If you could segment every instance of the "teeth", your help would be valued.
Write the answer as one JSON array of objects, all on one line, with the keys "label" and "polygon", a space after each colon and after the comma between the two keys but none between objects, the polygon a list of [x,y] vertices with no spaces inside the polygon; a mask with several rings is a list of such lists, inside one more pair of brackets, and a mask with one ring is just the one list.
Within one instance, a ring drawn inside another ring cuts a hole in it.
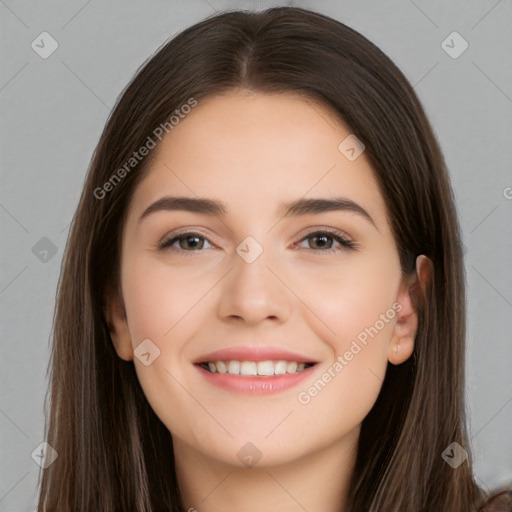
[{"label": "teeth", "polygon": [[294,362],[289,362],[287,365],[287,373],[295,373],[297,369],[298,365],[298,363]]},{"label": "teeth", "polygon": [[276,375],[285,374],[287,370],[287,362],[285,361],[278,361],[274,366],[274,372]]},{"label": "teeth", "polygon": [[241,375],[252,376],[257,375],[257,364],[258,363],[254,362],[243,361],[240,365],[240,373]]},{"label": "teeth", "polygon": [[240,374],[240,362],[238,361],[229,361],[228,366],[228,373],[231,374]]},{"label": "teeth", "polygon": [[[268,376],[290,374],[304,371],[306,367],[305,363],[290,362],[281,360],[277,361],[273,361],[269,360],[256,362],[252,361],[240,361],[233,360],[229,361],[224,361],[208,362],[207,366],[210,372],[215,373],[228,373],[233,375],[254,376]],[[311,366],[309,363],[307,366]]]},{"label": "teeth", "polygon": [[269,376],[274,375],[274,366],[272,362],[273,361],[263,361],[257,363],[257,369],[258,375]]}]

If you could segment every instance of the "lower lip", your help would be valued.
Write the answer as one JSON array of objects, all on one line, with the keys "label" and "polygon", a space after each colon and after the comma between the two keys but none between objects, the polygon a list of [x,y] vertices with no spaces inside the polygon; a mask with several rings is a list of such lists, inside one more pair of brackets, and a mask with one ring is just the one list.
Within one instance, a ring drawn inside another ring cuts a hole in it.
[{"label": "lower lip", "polygon": [[272,394],[284,391],[298,385],[310,376],[316,365],[307,368],[300,372],[289,374],[269,376],[248,376],[234,375],[226,373],[213,373],[198,365],[195,365],[203,376],[209,383],[226,390],[233,392],[260,395]]}]

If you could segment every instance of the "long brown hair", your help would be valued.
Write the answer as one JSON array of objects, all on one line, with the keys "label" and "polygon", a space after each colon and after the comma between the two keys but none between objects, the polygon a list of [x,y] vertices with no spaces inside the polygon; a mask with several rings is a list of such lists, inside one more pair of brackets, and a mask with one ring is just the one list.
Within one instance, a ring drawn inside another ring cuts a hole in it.
[{"label": "long brown hair", "polygon": [[[125,362],[115,353],[104,313],[109,296],[119,283],[121,232],[131,197],[159,148],[129,167],[125,164],[169,116],[192,98],[199,102],[210,96],[239,88],[266,93],[294,92],[322,102],[333,110],[366,146],[365,152],[385,200],[404,275],[414,272],[415,257],[423,253],[432,261],[433,271],[428,289],[418,301],[419,323],[413,356],[400,366],[389,365],[378,399],[362,425],[355,467],[346,512],[431,511],[472,511],[484,495],[473,479],[471,452],[465,425],[464,391],[465,281],[460,231],[452,191],[441,151],[422,107],[410,84],[389,58],[363,36],[343,24],[318,13],[298,8],[280,7],[258,12],[227,11],[189,27],[163,46],[140,68],[120,97],[107,122],[93,157],[67,244],[58,291],[50,366],[50,408],[46,426],[47,441],[58,453],[58,459],[42,473],[38,511],[126,511],[149,512],[183,511],[174,466],[171,434],[150,407],[142,391],[132,362]],[[468,459],[454,469],[441,456],[453,442],[468,452]]]}]

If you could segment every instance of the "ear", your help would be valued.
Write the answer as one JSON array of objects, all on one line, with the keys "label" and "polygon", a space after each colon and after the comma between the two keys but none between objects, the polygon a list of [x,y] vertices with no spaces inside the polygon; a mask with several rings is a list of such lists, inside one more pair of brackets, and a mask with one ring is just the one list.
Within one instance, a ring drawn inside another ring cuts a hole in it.
[{"label": "ear", "polygon": [[425,298],[426,289],[430,281],[432,273],[432,263],[430,259],[424,255],[419,255],[416,259],[416,271],[414,275],[404,280],[400,288],[397,298],[397,302],[401,307],[397,310],[397,320],[393,330],[391,341],[389,348],[388,357],[389,362],[395,365],[405,362],[413,353],[418,324],[418,306]]},{"label": "ear", "polygon": [[128,326],[125,308],[120,291],[116,290],[108,294],[106,301],[105,314],[111,338],[115,349],[119,357],[126,361],[133,361],[133,348]]}]

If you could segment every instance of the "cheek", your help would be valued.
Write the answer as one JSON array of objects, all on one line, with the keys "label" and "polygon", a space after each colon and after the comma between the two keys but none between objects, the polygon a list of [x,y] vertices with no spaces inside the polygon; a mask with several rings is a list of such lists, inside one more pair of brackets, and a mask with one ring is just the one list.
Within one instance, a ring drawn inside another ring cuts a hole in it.
[{"label": "cheek", "polygon": [[[397,298],[401,277],[398,259],[393,251],[382,249],[378,258],[372,255],[358,255],[335,267],[319,269],[312,275],[306,271],[297,276],[296,285],[297,292],[313,310],[324,325],[322,337],[338,355],[348,349],[353,339],[359,339],[363,344],[366,338],[376,341],[372,345],[385,344],[390,339],[396,315],[393,305]],[[369,349],[364,352],[376,352],[368,345]]]},{"label": "cheek", "polygon": [[[187,381],[191,367],[188,343],[204,323],[204,300],[219,278],[206,270],[175,268],[147,257],[135,255],[124,260],[122,272],[123,279],[122,286],[129,331],[135,352],[134,363],[138,378],[145,395],[155,412],[167,427],[176,434],[184,437],[192,432],[191,426],[194,419],[205,417],[205,412],[199,403],[194,401],[188,391],[189,387]],[[146,366],[137,356],[139,344],[144,341],[144,347],[148,346],[149,341],[151,363]]]},{"label": "cheek", "polygon": [[345,435],[360,425],[375,403],[381,389],[386,365],[383,357],[372,358],[369,350],[362,349],[359,353],[354,354],[350,361],[344,356],[323,367],[316,380],[312,381],[308,387],[300,391],[297,397],[298,407],[296,418],[301,418],[303,432],[318,432],[327,440],[335,440]]},{"label": "cheek", "polygon": [[201,299],[213,285],[212,278],[205,275],[201,277],[201,272],[192,273],[168,266],[160,262],[156,262],[154,258],[136,257],[126,262],[123,272],[123,294],[128,320],[129,328],[134,346],[139,343],[142,339],[149,338],[158,343],[168,339],[173,339],[173,347],[178,348],[179,339],[183,339],[183,334],[177,339],[175,332],[193,324],[189,319],[194,316],[194,309],[200,303]]},{"label": "cheek", "polygon": [[[144,393],[154,412],[173,434],[185,438],[196,437],[190,443],[201,443],[201,431],[192,428],[198,417],[206,421],[204,409],[199,402],[194,401],[188,391],[187,379],[190,363],[186,356],[187,341],[192,338],[202,320],[199,316],[201,311],[200,300],[213,284],[197,279],[190,285],[193,276],[142,257],[126,260],[123,269],[123,294],[132,344],[135,351],[134,363],[138,379]],[[149,346],[150,360],[147,365],[137,357],[137,346],[144,341],[144,348]]]},{"label": "cheek", "polygon": [[[321,315],[325,322],[330,328],[330,334],[326,340],[338,356],[349,350],[358,355],[357,359],[363,364],[387,356],[387,349],[396,319],[396,314],[393,306],[396,295],[375,285],[366,289],[361,286],[354,289],[348,288],[333,297],[327,298],[325,305],[319,309]],[[356,350],[358,346],[362,347],[360,351]]]},{"label": "cheek", "polygon": [[[332,354],[332,360],[325,365],[324,370],[334,374],[335,378],[329,374],[324,377],[332,390],[354,390],[346,399],[355,398],[355,402],[375,399],[380,389],[387,367],[388,349],[396,319],[396,300],[401,277],[398,261],[390,250],[388,255],[383,251],[378,258],[359,258],[356,264],[339,267],[337,271],[321,272],[316,273],[313,287],[309,278],[303,278],[301,291],[304,295],[308,289],[306,302],[316,316],[310,315],[310,327],[315,330]],[[326,393],[323,398],[327,400],[331,393]]]},{"label": "cheek", "polygon": [[308,303],[328,329],[322,328],[322,341],[331,351],[332,357],[329,361],[323,362],[316,379],[306,388],[300,390],[297,399],[306,412],[302,417],[311,430],[322,424],[325,434],[335,436],[337,432],[346,431],[361,423],[375,403],[382,386],[388,364],[388,349],[396,319],[395,302],[399,276],[398,272],[392,277],[368,269],[366,273],[353,272],[329,279],[322,293],[315,287],[317,291],[308,297]]},{"label": "cheek", "polygon": [[388,364],[388,348],[396,318],[391,302],[380,297],[360,303],[350,295],[340,295],[339,310],[331,311],[320,310],[320,315],[334,332],[322,339],[332,352],[332,358],[323,363],[317,379],[309,390],[304,390],[306,396],[297,398],[301,404],[309,403],[314,398],[319,413],[337,404],[344,407],[338,416],[340,420],[346,413],[349,418],[362,420],[372,406],[380,390]]}]

